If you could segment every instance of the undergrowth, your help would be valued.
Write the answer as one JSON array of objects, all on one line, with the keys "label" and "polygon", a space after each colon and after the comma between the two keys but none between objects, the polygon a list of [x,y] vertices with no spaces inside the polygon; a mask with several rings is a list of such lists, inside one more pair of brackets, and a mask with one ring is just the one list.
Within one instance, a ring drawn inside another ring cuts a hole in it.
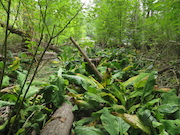
[{"label": "undergrowth", "polygon": [[[135,51],[130,51],[124,48],[115,48],[104,50],[88,50],[89,57],[104,57],[97,68],[103,76],[102,82],[98,82],[96,76],[85,71],[87,62],[84,62],[79,53],[74,49],[70,56],[69,54],[73,49],[69,47],[65,47],[64,52],[59,55],[58,58],[43,65],[38,74],[36,80],[32,83],[23,103],[23,105],[18,114],[16,113],[29,82],[26,83],[22,93],[20,91],[27,72],[25,69],[24,63],[17,57],[14,61],[9,63],[9,67],[3,81],[3,88],[0,93],[0,107],[9,108],[11,113],[5,112],[1,118],[0,132],[4,134],[11,128],[13,128],[13,133],[17,135],[24,134],[30,134],[34,130],[38,135],[41,129],[45,124],[56,109],[60,107],[62,103],[67,101],[71,96],[70,100],[74,107],[73,110],[75,117],[71,133],[77,135],[120,135],[127,134],[134,135],[145,134],[176,135],[180,134],[180,100],[177,95],[177,91],[174,89],[159,87],[156,81],[158,76],[158,72],[154,70],[141,61],[138,60]],[[16,126],[11,127],[15,122]],[[19,98],[19,102],[15,101]],[[4,114],[9,113],[8,116]]]}]

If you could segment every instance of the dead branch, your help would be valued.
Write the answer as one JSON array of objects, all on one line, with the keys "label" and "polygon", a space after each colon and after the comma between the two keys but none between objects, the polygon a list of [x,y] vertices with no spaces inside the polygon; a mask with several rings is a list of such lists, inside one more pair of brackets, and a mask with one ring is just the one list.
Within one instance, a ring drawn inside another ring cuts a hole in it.
[{"label": "dead branch", "polygon": [[70,39],[75,46],[75,47],[79,48],[78,49],[84,57],[85,59],[88,63],[91,68],[94,72],[94,74],[98,77],[99,81],[102,81],[102,76],[101,75],[95,66],[91,61],[89,58],[81,48],[75,41],[71,36]]}]

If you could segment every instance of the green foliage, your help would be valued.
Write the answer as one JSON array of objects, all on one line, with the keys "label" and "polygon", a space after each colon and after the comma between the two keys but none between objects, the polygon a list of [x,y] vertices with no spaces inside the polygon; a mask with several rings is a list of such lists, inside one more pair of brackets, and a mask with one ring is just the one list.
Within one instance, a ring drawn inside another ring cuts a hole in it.
[{"label": "green foliage", "polygon": [[[81,82],[79,77],[73,77],[73,80],[69,78],[65,75],[61,75],[67,79],[68,79],[70,83],[75,84],[82,90],[78,91],[71,91],[68,95],[74,99],[74,102],[77,106],[76,113],[88,112],[90,112],[84,116],[88,117],[85,119],[81,119],[81,114],[79,117],[79,121],[75,122],[75,132],[77,127],[80,128],[85,129],[90,126],[96,129],[100,129],[105,134],[118,134],[133,133],[135,129],[137,135],[143,132],[143,134],[166,134],[170,132],[168,128],[163,125],[162,121],[167,119],[173,116],[176,119],[180,119],[176,116],[179,116],[179,99],[176,94],[172,89],[168,92],[162,88],[161,94],[155,86],[156,82],[157,74],[155,71],[149,72],[145,70],[147,72],[139,72],[137,76],[138,71],[135,66],[131,67],[131,73],[133,73],[133,70],[136,70],[136,76],[127,76],[123,78],[122,74],[126,74],[128,72],[129,64],[133,64],[127,59],[125,67],[121,68],[125,70],[117,70],[118,66],[113,66],[116,72],[112,71],[109,85],[98,84],[95,79],[91,80],[91,84],[83,86],[84,84],[90,82],[89,78],[83,77],[85,79]],[[112,64],[114,61],[110,61],[107,63],[103,63],[103,61],[98,68],[101,69],[108,64]],[[117,81],[113,81],[117,79],[127,80],[123,82]],[[118,64],[121,59],[116,59],[116,61]],[[77,74],[75,76],[82,76],[84,75]],[[80,134],[78,131],[74,133]],[[113,56],[116,52],[114,50]],[[81,122],[81,125],[77,124]],[[122,128],[122,125],[126,127]],[[127,77],[130,79],[125,79]],[[173,96],[175,98],[170,98]],[[105,72],[104,70],[101,71]]]},{"label": "green foliage", "polygon": [[75,129],[75,134],[80,135],[93,135],[91,134],[96,135],[104,135],[104,133],[99,129],[92,127],[85,127],[79,126],[78,128],[78,125]]},{"label": "green foliage", "polygon": [[[74,106],[75,120],[72,131],[78,135],[97,135],[150,134],[170,134],[174,135],[179,134],[180,118],[180,100],[175,91],[170,89],[168,92],[163,88],[156,87],[157,72],[141,65],[137,56],[138,52],[130,50],[132,44],[135,49],[139,49],[143,46],[157,47],[162,48],[161,43],[165,43],[170,40],[174,40],[179,42],[179,19],[179,2],[176,0],[173,1],[167,0],[162,1],[148,0],[137,1],[139,0],[128,1],[122,0],[94,0],[95,4],[88,12],[83,11],[67,28],[60,36],[53,39],[52,44],[60,44],[66,42],[69,36],[74,36],[78,39],[85,35],[85,29],[89,30],[86,35],[97,41],[95,42],[90,39],[81,41],[81,44],[87,52],[88,56],[97,57],[104,57],[97,68],[103,76],[103,82],[98,82],[96,77],[85,70],[85,62],[80,59],[81,55],[77,50],[70,46],[62,46],[63,52],[58,54],[59,62],[59,66],[51,63],[52,69],[57,73],[51,75],[48,82],[28,82],[26,77],[27,73],[21,63],[22,62],[19,57],[28,59],[26,55],[20,54],[11,62],[8,61],[5,73],[3,77],[2,86],[4,89],[0,93],[0,107],[13,106],[12,117],[9,118],[9,126],[7,119],[4,119],[3,124],[0,125],[0,131],[4,134],[13,126],[13,134],[26,134],[34,130],[38,133],[55,109],[59,108],[62,103],[66,101],[66,96],[70,97],[71,101]],[[38,41],[38,37],[44,36],[42,46],[37,50],[41,52],[50,37],[57,35],[64,27],[81,6],[80,0],[59,0],[55,1],[45,0],[38,1],[30,0],[24,1],[13,1],[11,7],[11,17],[8,21],[16,28],[22,28],[22,31],[29,35],[26,47],[29,51],[34,53],[37,48]],[[2,1],[1,5],[4,4],[5,8],[1,6],[0,10],[2,13],[2,20],[5,20],[7,1]],[[20,42],[21,39],[17,38],[13,35],[10,35],[8,43],[14,46],[14,41]],[[95,44],[99,44],[105,49],[103,51]],[[4,63],[0,61],[0,68],[2,69]],[[82,19],[87,15],[88,19]],[[0,36],[4,38],[4,33]],[[13,84],[13,87],[7,87]],[[4,29],[0,29],[1,33]],[[104,47],[112,47],[108,49]],[[90,31],[92,28],[94,32]],[[0,37],[0,41],[3,41]]]},{"label": "green foliage", "polygon": [[105,108],[102,110],[103,112],[100,118],[102,123],[102,124],[106,130],[110,135],[117,135],[119,131],[118,130],[118,124],[115,116],[111,115],[108,110],[109,109]]}]

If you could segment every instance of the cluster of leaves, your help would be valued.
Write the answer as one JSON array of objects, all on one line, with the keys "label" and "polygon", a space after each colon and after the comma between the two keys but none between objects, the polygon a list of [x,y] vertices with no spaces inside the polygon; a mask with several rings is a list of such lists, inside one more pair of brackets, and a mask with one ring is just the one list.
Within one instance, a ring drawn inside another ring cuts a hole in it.
[{"label": "cluster of leaves", "polygon": [[[91,76],[86,76],[77,72],[76,68],[81,68],[84,66],[73,66],[73,72],[63,72],[62,77],[69,81],[68,93],[66,94],[72,98],[72,102],[74,103],[75,121],[73,125],[74,127],[72,131],[73,132],[78,135],[93,135],[91,134],[99,135],[103,135],[108,134],[112,135],[123,134],[173,134],[175,135],[180,133],[178,129],[180,125],[180,108],[179,104],[180,100],[177,96],[177,94],[175,90],[164,88],[159,88],[156,84],[156,79],[158,75],[156,71],[143,70],[139,70],[140,68],[136,59],[134,53],[126,52],[124,48],[115,50],[107,50],[104,52],[101,51],[96,53],[102,56],[110,56],[110,58],[104,58],[100,64],[98,68],[101,73],[104,73],[103,81],[101,83]],[[108,69],[113,67],[113,71]]]}]

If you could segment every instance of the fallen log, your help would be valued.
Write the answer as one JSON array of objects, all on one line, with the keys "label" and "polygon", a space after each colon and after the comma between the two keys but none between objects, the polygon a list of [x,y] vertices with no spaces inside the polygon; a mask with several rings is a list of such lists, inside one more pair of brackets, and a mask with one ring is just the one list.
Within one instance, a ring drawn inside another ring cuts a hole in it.
[{"label": "fallen log", "polygon": [[[28,38],[32,37],[30,35],[24,32],[24,31],[17,28],[14,28],[11,24],[10,26],[9,24],[8,29],[11,33],[16,34],[22,37]],[[0,18],[0,26],[6,28],[7,26],[6,27],[6,22],[3,22]]]},{"label": "fallen log", "polygon": [[41,131],[40,135],[68,135],[70,134],[70,130],[73,122],[74,116],[72,112],[72,110],[73,106],[69,104],[65,103],[63,103],[61,107],[55,111],[55,112],[52,116],[51,118],[46,124]]}]

